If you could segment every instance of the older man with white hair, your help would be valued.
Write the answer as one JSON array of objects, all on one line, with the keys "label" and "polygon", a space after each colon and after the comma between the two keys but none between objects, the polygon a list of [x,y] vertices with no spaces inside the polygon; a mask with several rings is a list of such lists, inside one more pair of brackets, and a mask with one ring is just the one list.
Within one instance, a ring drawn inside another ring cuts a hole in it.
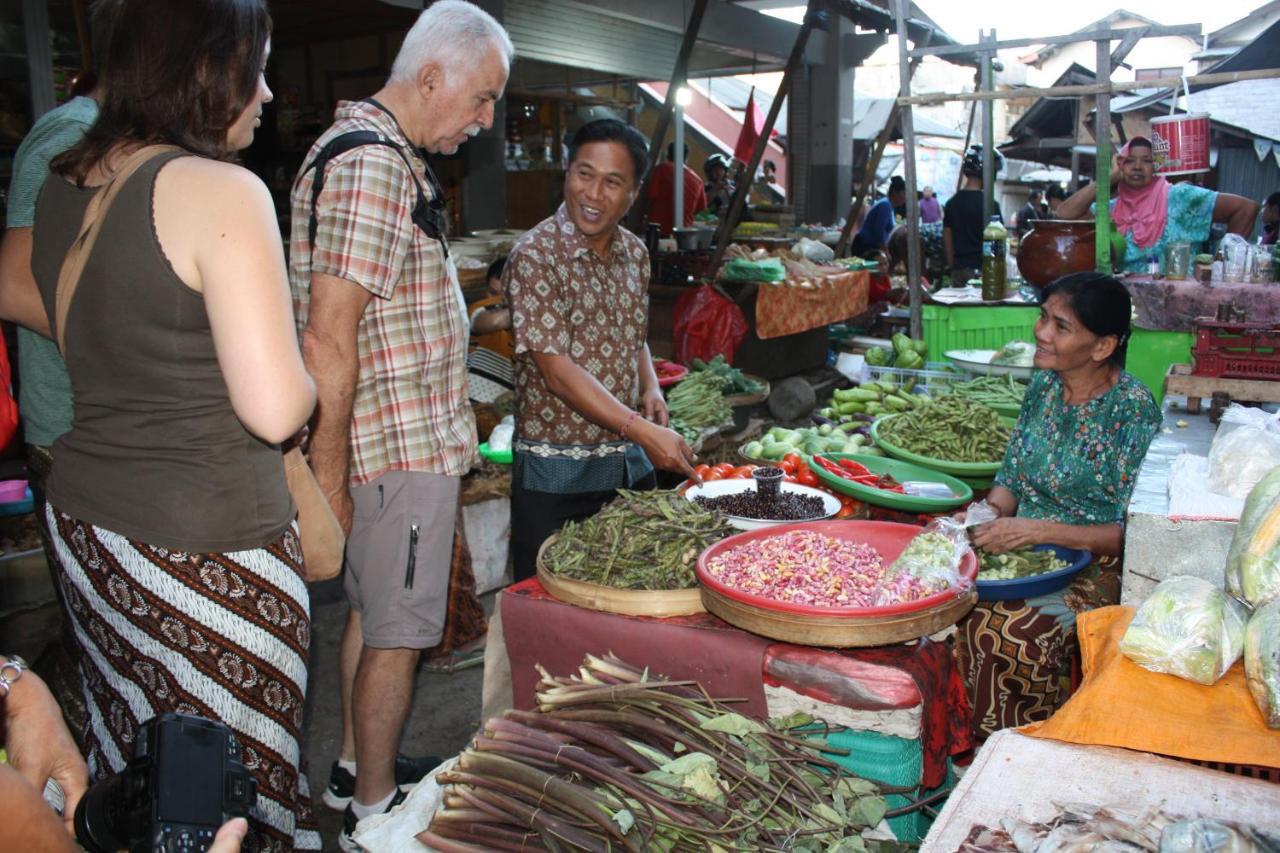
[{"label": "older man with white hair", "polygon": [[311,428],[309,455],[314,473],[348,535],[344,585],[351,607],[340,650],[344,740],[323,801],[345,811],[342,849],[358,849],[350,838],[359,819],[389,810],[404,797],[399,786],[419,780],[435,761],[396,756],[411,703],[415,670],[421,650],[438,643],[443,629],[459,481],[472,463],[477,438],[466,387],[468,322],[446,240],[442,193],[422,151],[447,155],[492,124],[496,101],[503,95],[514,50],[506,31],[486,12],[462,0],[440,0],[424,11],[409,31],[384,88],[363,101],[338,103],[334,124],[315,142],[293,187],[290,272],[306,365],[317,383],[318,411]]}]

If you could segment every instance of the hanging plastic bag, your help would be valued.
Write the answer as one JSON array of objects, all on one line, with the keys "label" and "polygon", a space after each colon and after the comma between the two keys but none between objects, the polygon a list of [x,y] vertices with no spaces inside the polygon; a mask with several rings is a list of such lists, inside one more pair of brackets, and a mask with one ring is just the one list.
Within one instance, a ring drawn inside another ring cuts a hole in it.
[{"label": "hanging plastic bag", "polygon": [[1176,576],[1162,581],[1138,609],[1119,645],[1120,651],[1134,662],[1151,671],[1173,675],[1204,685],[1212,685],[1239,659],[1243,651],[1247,608],[1209,581],[1193,576]]},{"label": "hanging plastic bag", "polygon": [[901,554],[886,570],[876,601],[877,606],[889,605],[918,600],[953,587],[968,588],[967,578],[962,584],[959,569],[964,556],[971,550],[966,529],[962,523],[953,518],[944,516],[935,519],[910,541]]},{"label": "hanging plastic bag", "polygon": [[1233,404],[1224,412],[1209,453],[1209,489],[1217,493],[1243,499],[1263,477],[1280,463],[1280,414],[1271,414],[1261,409]]},{"label": "hanging plastic bag", "polygon": [[688,366],[695,357],[710,362],[719,354],[731,365],[737,350],[747,332],[747,322],[739,306],[709,285],[704,285],[680,296],[675,303],[673,330],[675,360]]}]

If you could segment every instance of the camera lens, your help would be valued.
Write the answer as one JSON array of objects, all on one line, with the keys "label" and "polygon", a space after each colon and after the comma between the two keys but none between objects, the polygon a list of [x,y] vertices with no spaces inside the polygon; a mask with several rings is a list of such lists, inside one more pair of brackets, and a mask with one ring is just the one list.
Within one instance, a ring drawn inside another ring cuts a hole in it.
[{"label": "camera lens", "polygon": [[129,847],[131,840],[128,829],[124,804],[124,775],[114,775],[92,785],[78,803],[74,817],[76,840],[90,853],[112,853]]}]

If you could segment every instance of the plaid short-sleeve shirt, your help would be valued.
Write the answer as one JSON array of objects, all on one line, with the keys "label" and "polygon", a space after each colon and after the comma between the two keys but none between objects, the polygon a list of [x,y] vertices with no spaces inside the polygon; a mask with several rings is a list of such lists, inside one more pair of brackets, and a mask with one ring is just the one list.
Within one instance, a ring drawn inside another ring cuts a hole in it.
[{"label": "plaid short-sleeve shirt", "polygon": [[398,152],[380,144],[360,146],[331,159],[316,207],[317,227],[314,250],[307,239],[314,169],[300,174],[291,192],[290,277],[299,329],[306,327],[309,316],[311,274],[320,273],[350,280],[374,295],[357,328],[358,374],[351,427],[351,485],[362,485],[391,470],[420,471],[455,476],[466,473],[473,460],[477,438],[466,386],[466,352],[469,329],[440,242],[426,235],[410,219],[417,200],[415,178],[429,195],[425,161],[405,137],[394,117],[373,103],[340,102],[332,125],[317,141],[303,162],[307,165],[330,139],[349,131],[373,130],[399,145],[413,164],[413,175]]}]

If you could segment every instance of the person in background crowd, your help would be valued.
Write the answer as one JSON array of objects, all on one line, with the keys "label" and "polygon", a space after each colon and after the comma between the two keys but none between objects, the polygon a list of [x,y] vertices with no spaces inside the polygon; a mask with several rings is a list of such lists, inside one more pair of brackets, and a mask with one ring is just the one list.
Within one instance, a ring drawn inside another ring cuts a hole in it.
[{"label": "person in background crowd", "polygon": [[1051,220],[1057,220],[1062,218],[1058,212],[1062,202],[1066,199],[1066,192],[1060,184],[1054,184],[1049,186],[1044,195],[1045,209],[1044,218]]},{"label": "person in background crowd", "polygon": [[[94,67],[78,76],[76,88],[85,92],[39,117],[15,153],[13,175],[9,187],[4,256],[14,262],[0,276],[28,279],[27,287],[34,288],[30,262],[37,196],[50,174],[50,161],[78,143],[99,115],[99,103],[105,91],[102,71],[117,0],[98,0],[90,9],[90,34]],[[54,341],[20,325],[16,330],[18,347],[19,403],[26,446],[28,477],[34,500],[36,517],[47,559],[56,559],[44,517],[45,484],[52,465],[52,444],[72,427],[72,390],[65,366]]]},{"label": "person in background crowd", "polygon": [[771,160],[764,160],[761,174],[752,185],[752,202],[761,205],[775,205],[784,202],[784,197],[777,182],[776,169],[776,163]]},{"label": "person in background crowd", "polygon": [[[978,276],[981,267],[982,233],[986,225],[983,216],[983,147],[975,144],[963,160],[961,170],[963,182],[962,187],[944,206],[943,244],[947,267],[951,270],[952,285],[964,286],[967,281]],[[1002,160],[996,153],[995,171],[999,171]],[[1001,213],[997,208],[994,212],[998,217]]]},{"label": "person in background crowd", "polygon": [[74,392],[72,429],[56,440],[45,513],[57,559],[53,567],[76,641],[87,716],[88,769],[95,779],[120,771],[131,754],[137,725],[160,712],[184,711],[223,721],[236,732],[259,790],[244,843],[248,850],[319,849],[306,779],[299,770],[310,636],[309,598],[279,444],[297,433],[314,408],[315,391],[298,349],[274,207],[262,181],[229,161],[252,142],[264,105],[272,99],[264,76],[272,21],[262,0],[118,0],[107,46],[100,114],[81,141],[55,159],[36,206],[31,261],[37,293],[5,283],[0,314],[47,335],[55,326],[59,274],[92,199],[142,147],[165,143],[123,186],[106,216],[66,317],[62,352]]},{"label": "person in background crowd", "polygon": [[923,224],[932,224],[942,221],[942,209],[932,187],[927,185],[923,190],[919,202],[920,219]]},{"label": "person in background crowd", "polygon": [[486,273],[487,295],[469,306],[471,341],[467,359],[470,397],[474,402],[492,403],[504,394],[514,390],[514,341],[510,309],[503,291],[502,276],[506,263],[505,255],[492,262]]},{"label": "person in background crowd", "polygon": [[707,204],[706,209],[721,217],[727,215],[736,188],[729,173],[730,161],[725,155],[716,153],[709,156],[705,162],[703,171],[706,178],[704,189]]},{"label": "person in background crowd", "polygon": [[891,178],[886,196],[878,200],[870,207],[862,224],[851,243],[851,254],[862,257],[881,252],[887,252],[890,237],[896,224],[894,209],[904,202],[906,190],[905,181],[901,176],[896,175]]},{"label": "person in background crowd", "polygon": [[1027,201],[1017,212],[1014,229],[1019,239],[1031,230],[1033,221],[1043,218],[1042,204],[1043,194],[1039,189],[1032,189],[1029,193]]},{"label": "person in background crowd", "polygon": [[1264,245],[1274,245],[1277,241],[1277,237],[1280,232],[1280,192],[1275,192],[1267,197],[1261,211],[1262,241]]},{"label": "person in background crowd", "polygon": [[[306,362],[319,382],[319,412],[311,433],[310,458],[316,478],[348,533],[344,587],[351,606],[341,645],[343,740],[323,798],[327,806],[345,810],[340,846],[354,850],[353,834],[360,819],[390,810],[406,796],[400,786],[419,780],[437,760],[396,757],[411,706],[414,678],[421,651],[439,642],[445,617],[460,477],[470,469],[476,450],[476,428],[467,394],[466,359],[469,331],[460,288],[446,249],[440,188],[420,150],[451,155],[466,141],[492,125],[495,105],[503,96],[514,51],[505,29],[479,7],[461,0],[440,0],[422,12],[405,38],[386,85],[372,98],[338,104],[334,124],[314,144],[293,187],[290,270]],[[311,165],[335,139],[356,130],[375,131],[392,144],[365,144],[332,156],[322,176]],[[313,206],[314,181],[325,181]]]},{"label": "person in background crowd", "polygon": [[[674,218],[675,172],[675,145],[673,141],[667,147],[667,159],[655,166],[646,191],[648,221],[659,224],[663,236],[671,236]],[[697,213],[707,208],[707,195],[704,187],[696,172],[684,164],[688,157],[689,148],[686,143],[680,163],[683,182],[683,212],[682,227],[692,227]]]},{"label": "person in background crowd", "polygon": [[[1163,264],[1164,245],[1174,242],[1188,242],[1195,246],[1208,240],[1213,222],[1225,222],[1229,232],[1246,237],[1252,232],[1259,205],[1251,200],[1237,195],[1216,192],[1187,182],[1173,184],[1156,172],[1151,143],[1146,137],[1135,136],[1119,150],[1114,161],[1110,179],[1117,185],[1116,198],[1111,201],[1112,221],[1125,241],[1123,268],[1129,272],[1146,272],[1152,258]],[[1065,219],[1077,219],[1090,215],[1096,196],[1096,187],[1091,182],[1061,204],[1058,215]]]},{"label": "person in background crowd", "polygon": [[[556,213],[519,239],[512,251],[504,275],[516,345],[517,416],[512,492],[512,550],[517,581],[534,575],[537,550],[564,522],[592,515],[620,489],[653,485],[655,466],[690,476],[694,455],[686,442],[667,426],[667,411],[646,341],[648,257],[642,242],[619,225],[633,202],[647,165],[646,141],[633,127],[608,118],[588,123],[574,135],[563,203]],[[611,322],[598,321],[606,310]]]}]

